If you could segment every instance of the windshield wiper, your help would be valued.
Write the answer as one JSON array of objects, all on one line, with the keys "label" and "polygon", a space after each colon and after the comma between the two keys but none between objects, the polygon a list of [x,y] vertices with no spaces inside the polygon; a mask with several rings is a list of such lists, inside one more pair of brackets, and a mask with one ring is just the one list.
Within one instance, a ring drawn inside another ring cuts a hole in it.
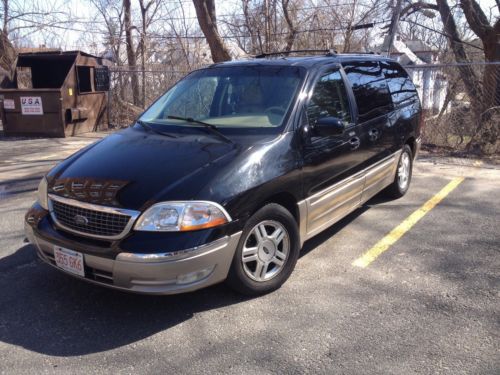
[{"label": "windshield wiper", "polygon": [[145,130],[153,132],[160,135],[166,136],[172,138],[178,138],[173,135],[159,131],[154,128],[153,127],[142,120],[136,120],[136,124],[137,123],[142,126]]},{"label": "windshield wiper", "polygon": [[231,139],[227,137],[221,132],[218,129],[215,125],[205,122],[189,117],[182,117],[170,115],[167,116],[168,120],[169,119],[179,120],[202,125],[211,132],[215,135],[227,142],[230,143],[234,143]]}]

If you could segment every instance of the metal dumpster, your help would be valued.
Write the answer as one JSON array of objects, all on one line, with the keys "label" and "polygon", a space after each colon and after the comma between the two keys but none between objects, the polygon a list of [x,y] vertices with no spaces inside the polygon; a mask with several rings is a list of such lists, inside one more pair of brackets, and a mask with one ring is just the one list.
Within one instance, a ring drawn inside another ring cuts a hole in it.
[{"label": "metal dumpster", "polygon": [[105,128],[107,127],[107,112],[109,81],[109,61],[80,51],[58,52],[33,52],[19,54],[16,66],[16,73],[13,81],[6,84],[0,89],[0,117],[2,121],[5,136],[31,136],[64,137]]}]

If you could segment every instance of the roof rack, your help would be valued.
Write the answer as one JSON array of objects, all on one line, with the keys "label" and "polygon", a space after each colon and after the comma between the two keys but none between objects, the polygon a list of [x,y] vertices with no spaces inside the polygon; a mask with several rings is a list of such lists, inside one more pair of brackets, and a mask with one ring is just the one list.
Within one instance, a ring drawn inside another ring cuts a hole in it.
[{"label": "roof rack", "polygon": [[372,51],[368,51],[370,52],[349,52],[344,54],[348,54],[359,55],[372,54],[377,54],[379,53]]},{"label": "roof rack", "polygon": [[302,53],[312,53],[323,54],[327,56],[335,56],[337,55],[337,51],[330,49],[305,49],[301,50],[297,50],[285,51],[274,52],[264,53],[254,56],[254,57],[258,59],[267,57],[272,56],[279,56],[283,55],[287,56],[291,54]]}]

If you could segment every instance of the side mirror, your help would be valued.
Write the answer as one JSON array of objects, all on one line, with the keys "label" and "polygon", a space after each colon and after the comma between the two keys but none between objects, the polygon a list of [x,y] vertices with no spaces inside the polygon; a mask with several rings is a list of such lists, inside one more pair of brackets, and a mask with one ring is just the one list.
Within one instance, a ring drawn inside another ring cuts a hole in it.
[{"label": "side mirror", "polygon": [[343,134],[345,129],[344,122],[340,119],[336,117],[320,117],[316,122],[313,129],[314,129],[315,133],[321,136],[328,136],[339,135]]}]

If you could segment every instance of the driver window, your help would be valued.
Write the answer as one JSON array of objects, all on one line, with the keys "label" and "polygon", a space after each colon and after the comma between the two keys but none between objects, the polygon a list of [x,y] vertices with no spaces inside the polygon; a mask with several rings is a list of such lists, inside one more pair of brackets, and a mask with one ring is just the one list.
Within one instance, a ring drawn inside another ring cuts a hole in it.
[{"label": "driver window", "polygon": [[313,125],[319,118],[326,117],[336,117],[343,121],[347,124],[351,122],[351,117],[348,99],[345,85],[339,70],[325,72],[318,80],[316,84],[311,98],[307,107],[307,114],[309,123]]}]

